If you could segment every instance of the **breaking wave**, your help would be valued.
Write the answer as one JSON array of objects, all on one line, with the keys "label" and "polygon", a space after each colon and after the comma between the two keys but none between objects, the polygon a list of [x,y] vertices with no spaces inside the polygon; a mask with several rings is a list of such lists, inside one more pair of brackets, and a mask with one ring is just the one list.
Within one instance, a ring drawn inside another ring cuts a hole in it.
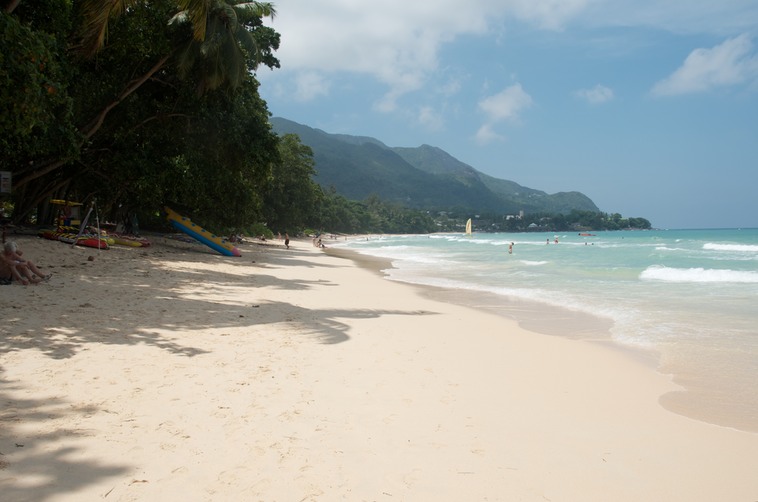
[{"label": "breaking wave", "polygon": [[703,244],[703,249],[708,250],[722,251],[739,252],[743,252],[758,253],[758,245],[742,244],[730,244],[708,243]]},{"label": "breaking wave", "polygon": [[668,282],[689,283],[758,283],[758,272],[748,271],[740,271],[720,269],[689,268],[685,269],[660,266],[650,266],[640,274],[640,279]]}]

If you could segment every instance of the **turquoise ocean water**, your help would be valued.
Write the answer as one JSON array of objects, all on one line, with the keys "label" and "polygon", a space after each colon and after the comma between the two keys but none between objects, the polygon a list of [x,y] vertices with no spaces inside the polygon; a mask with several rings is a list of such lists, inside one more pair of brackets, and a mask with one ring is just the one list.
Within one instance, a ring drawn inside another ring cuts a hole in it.
[{"label": "turquoise ocean water", "polygon": [[544,303],[561,308],[555,311],[567,313],[545,321],[544,326],[566,325],[556,333],[593,339],[606,337],[623,347],[638,349],[650,355],[659,370],[670,375],[684,390],[662,396],[661,403],[673,411],[716,424],[758,432],[758,229],[720,229],[593,232],[590,237],[573,232],[500,234],[484,233],[370,237],[337,242],[333,245],[389,259],[394,267],[385,272],[393,280],[441,287],[448,291],[447,300],[496,310],[521,322],[526,328],[540,331],[539,315],[547,315]]}]

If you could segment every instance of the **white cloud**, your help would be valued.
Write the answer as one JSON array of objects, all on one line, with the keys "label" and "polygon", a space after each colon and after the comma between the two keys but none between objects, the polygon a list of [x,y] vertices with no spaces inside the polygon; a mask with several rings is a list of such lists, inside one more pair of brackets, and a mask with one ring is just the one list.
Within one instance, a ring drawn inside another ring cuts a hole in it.
[{"label": "white cloud", "polygon": [[505,137],[496,133],[490,124],[485,124],[480,127],[475,136],[477,143],[482,145],[490,143],[496,141],[501,141],[505,139]]},{"label": "white cloud", "polygon": [[424,106],[420,108],[418,115],[418,122],[427,129],[437,131],[443,129],[444,123],[443,115],[437,109],[430,106]]},{"label": "white cloud", "polygon": [[679,0],[595,0],[583,11],[579,22],[590,26],[611,27],[647,27],[679,34],[705,33],[726,36],[755,29],[758,24],[758,4],[753,0],[713,0],[707,1]]},{"label": "white cloud", "polygon": [[370,75],[390,89],[375,105],[375,110],[395,111],[397,99],[424,86],[438,67],[438,53],[441,46],[463,35],[483,35],[507,17],[514,17],[543,28],[556,29],[577,13],[591,0],[471,0],[465,5],[453,0],[385,0],[381,2],[361,2],[346,0],[280,0],[276,2],[277,17],[266,22],[281,34],[281,46],[276,54],[281,62],[280,74],[318,71],[323,74],[338,73]]},{"label": "white cloud", "polygon": [[517,121],[521,111],[531,106],[532,102],[531,96],[525,92],[520,84],[517,83],[504,89],[498,93],[484,98],[479,102],[478,106],[488,117],[490,123],[500,122],[506,120],[513,121]]},{"label": "white cloud", "polygon": [[600,104],[608,102],[614,98],[614,94],[613,90],[605,86],[599,84],[590,89],[583,89],[575,91],[574,95],[587,101],[592,104]]},{"label": "white cloud", "polygon": [[504,89],[498,93],[484,98],[478,102],[478,107],[487,116],[484,124],[479,130],[476,135],[477,140],[481,143],[486,143],[498,139],[503,139],[494,130],[494,126],[502,121],[518,122],[522,111],[528,108],[532,105],[533,101],[530,95],[524,91],[519,82]]},{"label": "white cloud", "polygon": [[753,46],[750,38],[746,33],[737,37],[729,39],[710,49],[699,48],[691,52],[680,67],[668,77],[656,83],[651,92],[657,96],[666,96],[709,91],[718,87],[729,86],[752,82],[758,79],[758,56],[753,51]]},{"label": "white cloud", "polygon": [[297,101],[304,102],[311,101],[320,96],[328,95],[330,87],[330,83],[321,74],[314,72],[305,72],[297,75],[295,82],[295,88],[294,96]]},{"label": "white cloud", "polygon": [[[690,0],[523,0],[471,0],[465,5],[453,0],[385,0],[381,2],[359,2],[354,0],[276,0],[277,17],[266,22],[282,35],[281,46],[276,54],[283,67],[275,72],[277,81],[290,80],[300,73],[307,73],[298,86],[300,99],[315,99],[327,92],[329,79],[354,76],[367,77],[383,85],[386,92],[384,96],[377,96],[374,109],[384,112],[396,111],[398,100],[408,94],[424,88],[437,76],[441,47],[464,37],[498,36],[508,32],[509,20],[516,20],[540,29],[559,30],[571,25],[598,27],[650,27],[674,32],[734,33],[739,26],[745,31],[758,25],[758,3],[754,0],[728,0],[694,3]],[[304,83],[315,77],[308,72],[317,72],[321,77],[320,85],[310,88]]]},{"label": "white cloud", "polygon": [[591,2],[588,0],[515,0],[511,2],[514,15],[523,20],[528,21],[542,28],[552,30],[558,30],[563,28],[564,24],[584,10]]},{"label": "white cloud", "polygon": [[451,78],[444,84],[439,88],[439,92],[444,96],[449,97],[454,95],[461,91],[462,87],[461,79],[457,78]]},{"label": "white cloud", "polygon": [[372,76],[389,87],[390,91],[376,106],[380,110],[393,111],[397,97],[422,87],[427,75],[437,67],[437,52],[440,45],[463,33],[483,33],[486,29],[487,13],[468,8],[463,9],[449,0],[444,0],[439,4],[428,2],[408,2],[396,0],[364,3],[335,0],[281,0],[276,3],[278,16],[269,24],[282,35],[281,46],[277,53],[282,65],[282,72],[320,71],[326,73],[345,72]]}]

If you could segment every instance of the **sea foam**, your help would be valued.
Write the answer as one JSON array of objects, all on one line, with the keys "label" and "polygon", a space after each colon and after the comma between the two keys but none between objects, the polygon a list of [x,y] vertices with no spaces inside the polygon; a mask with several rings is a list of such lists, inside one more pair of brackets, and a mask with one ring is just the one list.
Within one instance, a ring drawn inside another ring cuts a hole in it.
[{"label": "sea foam", "polygon": [[742,244],[730,244],[710,243],[706,243],[703,245],[703,249],[708,250],[722,251],[741,252],[758,253],[758,245]]},{"label": "sea foam", "polygon": [[691,283],[758,283],[758,273],[751,271],[739,271],[722,269],[686,268],[688,269],[666,267],[662,266],[650,266],[640,274],[640,279],[645,280],[651,280],[668,282]]}]

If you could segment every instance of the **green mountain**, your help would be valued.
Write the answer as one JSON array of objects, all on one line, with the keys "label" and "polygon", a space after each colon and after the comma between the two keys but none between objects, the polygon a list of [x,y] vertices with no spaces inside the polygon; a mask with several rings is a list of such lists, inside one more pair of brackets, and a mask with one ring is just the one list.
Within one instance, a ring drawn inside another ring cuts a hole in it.
[{"label": "green mountain", "polygon": [[315,181],[325,188],[333,187],[341,195],[349,199],[363,200],[374,194],[384,200],[397,202],[410,207],[429,210],[462,210],[484,213],[515,214],[522,210],[529,213],[540,212],[567,213],[573,210],[599,211],[596,205],[586,196],[578,192],[562,192],[551,194],[522,186],[512,181],[491,177],[456,159],[441,149],[427,145],[414,148],[391,148],[375,138],[337,134],[332,134],[281,118],[272,118],[271,123],[276,134],[298,134],[302,143],[313,149],[316,172]]}]

